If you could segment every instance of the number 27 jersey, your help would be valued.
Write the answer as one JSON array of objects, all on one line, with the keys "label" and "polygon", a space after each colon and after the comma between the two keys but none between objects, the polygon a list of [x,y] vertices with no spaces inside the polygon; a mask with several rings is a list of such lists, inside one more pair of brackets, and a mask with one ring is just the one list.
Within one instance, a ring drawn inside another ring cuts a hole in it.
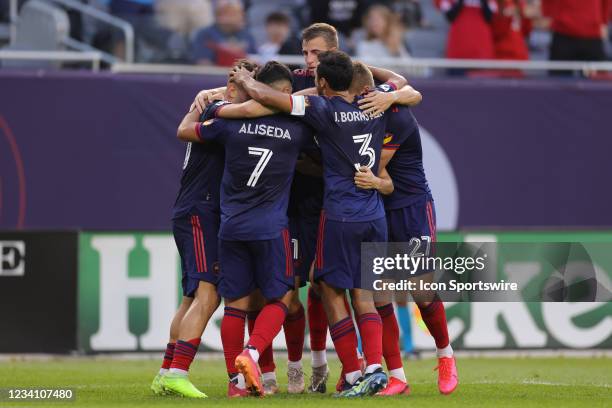
[{"label": "number 27 jersey", "polygon": [[354,182],[354,176],[360,166],[368,166],[374,174],[378,174],[378,168],[385,132],[386,122],[384,113],[376,118],[363,113],[355,101],[349,103],[343,97],[305,96],[292,96],[292,115],[299,117],[306,123],[314,128],[322,154],[325,188],[323,204],[327,219],[345,222],[366,222],[385,217],[384,206],[378,191],[358,188]]}]

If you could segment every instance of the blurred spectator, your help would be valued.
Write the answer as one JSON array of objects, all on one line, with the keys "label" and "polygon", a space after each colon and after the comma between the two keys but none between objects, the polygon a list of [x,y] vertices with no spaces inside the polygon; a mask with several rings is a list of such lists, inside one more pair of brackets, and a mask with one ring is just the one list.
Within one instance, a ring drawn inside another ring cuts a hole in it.
[{"label": "blurred spectator", "polygon": [[164,27],[189,37],[195,30],[212,24],[213,20],[213,14],[211,0],[157,0],[155,7],[160,24]]},{"label": "blurred spectator", "polygon": [[[110,12],[118,17],[127,21],[133,26],[136,36],[136,44],[137,60],[142,61],[165,61],[171,59],[178,59],[185,53],[185,47],[184,42],[180,35],[162,27],[158,22],[154,12],[155,0],[111,0],[109,7]],[[122,37],[117,37],[115,33],[113,53],[122,57],[124,45]]]},{"label": "blurred spectator", "polygon": [[252,37],[246,28],[244,9],[241,1],[237,0],[218,0],[215,9],[215,24],[198,31],[194,37],[192,45],[192,58],[199,64],[212,64],[224,66],[231,66],[236,59],[243,58],[248,54],[256,52],[255,44]]},{"label": "blurred spectator", "polygon": [[440,8],[447,18],[451,25],[449,30],[446,54],[448,58],[483,59],[493,59],[495,55],[492,29],[491,24],[493,13],[497,11],[497,3],[492,0],[437,0]]},{"label": "blurred spectator", "polygon": [[310,23],[323,22],[333,25],[338,31],[340,43],[340,48],[344,51],[352,53],[356,44],[350,41],[353,31],[361,26],[363,15],[368,6],[373,1],[359,0],[312,0],[307,2],[310,7]]},{"label": "blurred spectator", "polygon": [[[608,23],[612,6],[612,0],[542,0],[543,14],[552,18],[551,29],[553,36],[550,48],[550,59],[554,61],[570,60],[589,61],[600,61],[605,59],[604,40],[607,36]],[[566,72],[557,72],[557,74],[569,74]]]},{"label": "blurred spectator", "polygon": [[268,15],[266,19],[265,27],[267,39],[265,43],[258,48],[258,53],[263,61],[267,61],[275,59],[279,55],[301,55],[301,46],[299,40],[291,34],[290,27],[290,20],[288,16],[281,12],[275,12]]},{"label": "blurred spectator", "polygon": [[507,60],[529,60],[529,53],[527,44],[527,40],[532,28],[532,24],[530,19],[525,16],[525,8],[526,5],[524,0],[498,0],[498,12],[494,14],[492,25],[494,38],[495,52],[495,58]]},{"label": "blurred spectator", "polygon": [[389,8],[383,5],[375,5],[369,8],[364,18],[365,35],[365,39],[357,42],[356,55],[361,58],[366,57],[408,57],[410,56],[405,43],[405,29],[399,17],[393,14]]},{"label": "blurred spectator", "polygon": [[[420,0],[393,0],[393,1],[384,2],[394,13],[400,16],[401,20],[405,27],[409,29],[423,26],[425,22]],[[424,0],[428,2],[432,0]]]}]

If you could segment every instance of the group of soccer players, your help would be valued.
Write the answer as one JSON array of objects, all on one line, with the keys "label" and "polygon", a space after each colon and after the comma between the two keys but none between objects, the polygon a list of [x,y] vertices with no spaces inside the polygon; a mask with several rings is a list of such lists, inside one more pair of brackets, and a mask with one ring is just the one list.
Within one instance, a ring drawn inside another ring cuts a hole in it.
[{"label": "group of soccer players", "polygon": [[[302,31],[302,46],[307,68],[292,71],[273,60],[260,67],[247,60],[239,60],[229,74],[227,86],[200,92],[178,128],[177,137],[188,142],[179,192],[173,213],[173,232],[182,263],[183,300],[171,324],[169,339],[161,368],[150,388],[157,394],[174,394],[196,398],[207,397],[189,381],[188,373],[207,323],[223,299],[225,307],[220,332],[228,375],[228,397],[262,396],[279,392],[271,343],[283,327],[288,350],[288,393],[302,393],[306,389],[301,361],[308,320],[313,373],[307,391],[325,393],[329,373],[325,348],[328,329],[343,370],[336,387],[337,396],[406,395],[410,393],[401,358],[398,326],[392,302],[376,302],[371,291],[361,287],[361,242],[435,240],[435,210],[422,165],[422,151],[417,122],[408,107],[421,101],[421,95],[396,73],[357,62],[339,50],[335,27],[318,22]],[[438,359],[438,388],[443,395],[452,393],[458,385],[456,366],[449,340],[443,303],[435,297],[414,299],[436,344]],[[299,287],[309,284],[307,314],[298,297]],[[355,321],[364,353],[359,352]],[[382,370],[383,357],[389,374]],[[245,325],[250,336],[245,343]]]}]

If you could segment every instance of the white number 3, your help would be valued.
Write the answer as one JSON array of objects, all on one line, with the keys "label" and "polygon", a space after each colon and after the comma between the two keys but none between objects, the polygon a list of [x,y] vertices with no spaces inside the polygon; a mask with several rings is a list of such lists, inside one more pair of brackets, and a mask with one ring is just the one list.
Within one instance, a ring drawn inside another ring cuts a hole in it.
[{"label": "white number 3", "polygon": [[[374,167],[375,159],[375,153],[374,149],[369,146],[372,136],[371,132],[368,134],[354,135],[353,138],[355,144],[361,143],[359,150],[359,154],[362,156],[369,156],[369,161],[366,166],[370,168]],[[359,170],[360,165],[357,162],[355,165],[357,170]]]},{"label": "white number 3", "polygon": [[269,161],[273,154],[273,152],[269,149],[254,147],[248,147],[249,155],[261,156],[251,175],[246,185],[250,187],[255,187],[259,178]]}]

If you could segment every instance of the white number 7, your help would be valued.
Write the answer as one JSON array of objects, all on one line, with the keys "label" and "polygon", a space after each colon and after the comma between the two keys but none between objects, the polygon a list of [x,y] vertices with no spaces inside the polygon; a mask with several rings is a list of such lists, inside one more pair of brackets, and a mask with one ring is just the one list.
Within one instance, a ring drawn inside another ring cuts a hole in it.
[{"label": "white number 7", "polygon": [[[375,162],[375,152],[373,148],[369,147],[370,141],[371,143],[372,134],[370,133],[368,134],[354,135],[353,137],[354,143],[361,143],[359,150],[359,154],[362,156],[369,156],[369,161],[366,167],[372,168]],[[357,170],[359,170],[360,165],[357,162],[355,165]]]},{"label": "white number 7", "polygon": [[269,161],[273,154],[273,152],[269,149],[254,147],[248,147],[249,155],[261,156],[251,175],[246,185],[250,187],[255,187],[259,178]]}]

